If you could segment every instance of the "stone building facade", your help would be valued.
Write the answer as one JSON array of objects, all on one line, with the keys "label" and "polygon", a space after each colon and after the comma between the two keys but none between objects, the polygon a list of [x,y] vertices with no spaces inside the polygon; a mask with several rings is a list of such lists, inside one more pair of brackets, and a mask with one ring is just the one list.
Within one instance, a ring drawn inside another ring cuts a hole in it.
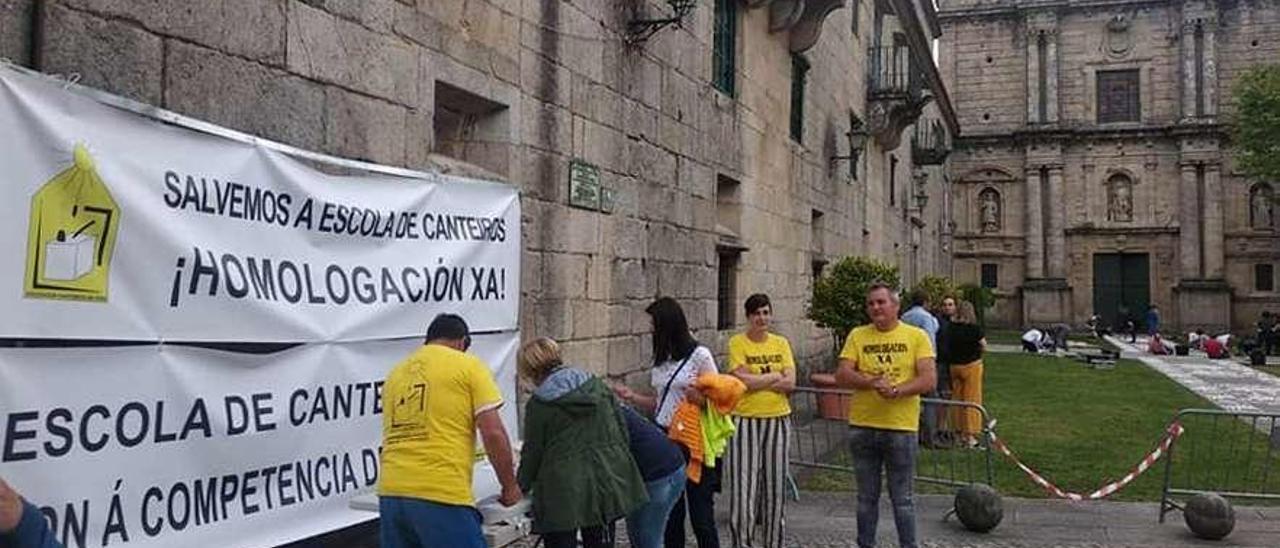
[{"label": "stone building facade", "polygon": [[[602,373],[634,373],[650,361],[649,320],[643,308],[659,294],[680,299],[699,338],[720,352],[729,334],[745,325],[740,303],[752,292],[772,294],[778,329],[792,338],[799,360],[830,361],[831,339],[804,318],[815,269],[843,255],[864,254],[896,261],[914,277],[945,269],[943,155],[913,161],[913,141],[928,154],[944,149],[957,126],[929,48],[939,29],[931,3],[914,0],[711,0],[687,2],[649,0],[0,0],[0,56],[47,73],[79,73],[81,83],[228,127],[320,152],[396,166],[468,173],[508,181],[522,189],[523,235],[521,324],[524,333],[561,339],[570,360]],[[929,140],[912,140],[921,109],[931,109]],[[677,24],[639,23],[666,19]]]},{"label": "stone building facade", "polygon": [[957,277],[995,287],[999,300],[995,313],[1001,323],[1012,326],[1064,321],[1082,325],[1096,311],[1110,324],[1129,313],[1141,319],[1149,302],[1160,307],[1165,325],[1246,330],[1264,309],[1280,309],[1276,272],[1280,262],[1280,226],[1272,196],[1280,182],[1251,180],[1234,168],[1226,129],[1232,113],[1231,88],[1243,69],[1280,57],[1280,4],[1273,0],[941,0],[940,17],[944,30],[939,63],[965,131],[952,157],[953,198],[956,204],[955,269]]}]

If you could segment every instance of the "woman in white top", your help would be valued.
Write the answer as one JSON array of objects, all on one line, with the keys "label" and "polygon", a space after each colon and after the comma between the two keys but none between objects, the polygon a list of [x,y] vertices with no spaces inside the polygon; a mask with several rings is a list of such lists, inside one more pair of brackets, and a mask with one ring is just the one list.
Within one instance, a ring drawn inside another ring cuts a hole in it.
[{"label": "woman in white top", "polygon": [[[690,332],[686,318],[680,305],[672,298],[662,297],[645,309],[651,317],[653,328],[653,368],[651,372],[651,383],[655,394],[643,394],[622,386],[614,387],[618,397],[638,408],[652,412],[656,422],[664,428],[668,428],[678,405],[686,400],[701,406],[705,399],[693,385],[698,375],[718,372],[713,355],[709,349],[696,341]],[[700,483],[687,482],[685,495],[677,503],[668,519],[664,545],[668,548],[683,548],[685,540],[684,517],[687,510],[699,548],[718,548],[719,544],[714,517],[714,497],[720,486],[718,469],[704,467]]]}]

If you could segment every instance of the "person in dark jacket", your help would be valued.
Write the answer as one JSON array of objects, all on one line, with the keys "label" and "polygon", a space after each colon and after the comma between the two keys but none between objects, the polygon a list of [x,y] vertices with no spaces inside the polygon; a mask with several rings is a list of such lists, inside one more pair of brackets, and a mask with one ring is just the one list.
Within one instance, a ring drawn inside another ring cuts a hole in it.
[{"label": "person in dark jacket", "polygon": [[48,526],[44,517],[36,506],[25,500],[0,477],[0,548],[63,548],[62,544],[56,540],[54,533]]},{"label": "person in dark jacket", "polygon": [[633,548],[662,548],[667,520],[685,487],[686,478],[684,457],[678,446],[669,439],[665,432],[632,408],[623,406],[622,411],[629,432],[630,450],[644,481],[649,501],[627,515],[626,522],[628,537]]},{"label": "person in dark jacket", "polygon": [[578,547],[576,538],[581,535],[583,548],[601,548],[612,546],[613,522],[641,507],[648,500],[643,479],[631,454],[628,430],[623,414],[611,390],[598,378],[582,370],[563,366],[558,345],[550,338],[539,338],[523,345],[517,357],[520,375],[537,386],[525,409],[524,443],[517,479],[523,491],[533,493],[533,532],[540,534],[547,548]]}]

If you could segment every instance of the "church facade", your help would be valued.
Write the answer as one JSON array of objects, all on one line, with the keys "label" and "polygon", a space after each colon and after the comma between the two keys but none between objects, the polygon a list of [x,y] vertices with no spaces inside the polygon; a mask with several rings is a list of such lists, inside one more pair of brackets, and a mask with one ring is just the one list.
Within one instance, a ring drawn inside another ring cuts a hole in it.
[{"label": "church facade", "polygon": [[943,37],[938,61],[962,126],[950,170],[955,208],[954,271],[956,278],[993,288],[999,301],[990,317],[1002,325],[1017,326],[1064,322],[1080,325],[1095,313],[1111,326],[1135,317],[1140,325],[1149,306],[1158,306],[1165,327],[1248,330],[1263,310],[1280,311],[1280,208],[1275,201],[1280,182],[1250,179],[1234,166],[1229,139],[1232,86],[1248,67],[1280,58],[1280,3],[1275,0],[940,0]]}]

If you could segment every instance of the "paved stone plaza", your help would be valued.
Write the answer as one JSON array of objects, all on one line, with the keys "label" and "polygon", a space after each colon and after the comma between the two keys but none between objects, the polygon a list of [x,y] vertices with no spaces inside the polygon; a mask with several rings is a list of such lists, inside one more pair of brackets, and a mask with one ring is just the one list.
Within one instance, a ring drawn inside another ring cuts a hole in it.
[{"label": "paved stone plaza", "polygon": [[[1005,519],[996,530],[988,534],[971,533],[963,529],[954,518],[943,522],[942,517],[951,504],[951,497],[939,495],[918,496],[918,523],[922,548],[1092,548],[1096,547],[1171,548],[1202,546],[1275,548],[1280,542],[1280,508],[1237,508],[1237,527],[1225,541],[1213,542],[1198,540],[1188,532],[1179,515],[1170,514],[1165,524],[1157,523],[1157,504],[1151,503],[1093,502],[1089,503],[1005,498]],[[798,548],[855,547],[854,493],[805,493],[787,508],[787,546]],[[884,504],[879,527],[879,548],[897,547],[890,508]],[[721,524],[722,544],[729,547],[727,522]],[[516,545],[522,548],[533,546],[531,541]],[[618,546],[630,546],[621,538]],[[691,537],[688,546],[696,546]]]},{"label": "paved stone plaza", "polygon": [[1225,410],[1243,412],[1261,412],[1280,413],[1280,378],[1257,370],[1232,360],[1210,360],[1201,353],[1195,352],[1189,356],[1155,356],[1146,352],[1147,337],[1138,337],[1136,344],[1127,344],[1123,339],[1112,336],[1107,339],[1122,350],[1122,357],[1136,359]]}]

